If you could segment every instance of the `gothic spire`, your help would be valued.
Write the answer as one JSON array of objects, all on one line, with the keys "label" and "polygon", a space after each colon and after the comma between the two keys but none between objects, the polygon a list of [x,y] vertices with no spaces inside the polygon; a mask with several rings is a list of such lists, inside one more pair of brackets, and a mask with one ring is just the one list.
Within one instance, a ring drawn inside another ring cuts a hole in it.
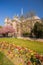
[{"label": "gothic spire", "polygon": [[23,15],[23,8],[21,8],[21,15]]}]

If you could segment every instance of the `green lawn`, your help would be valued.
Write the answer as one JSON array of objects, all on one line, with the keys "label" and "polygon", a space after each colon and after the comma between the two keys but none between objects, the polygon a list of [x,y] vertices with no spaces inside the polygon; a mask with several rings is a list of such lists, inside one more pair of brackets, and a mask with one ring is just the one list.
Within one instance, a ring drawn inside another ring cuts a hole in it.
[{"label": "green lawn", "polygon": [[18,45],[29,48],[30,49],[34,50],[41,54],[43,54],[43,42],[33,41],[26,40],[14,38],[0,38],[0,42],[5,41],[9,42],[7,43],[12,43],[13,45],[13,43],[17,45]]},{"label": "green lawn", "polygon": [[5,53],[0,52],[0,65],[15,65],[3,54]]}]

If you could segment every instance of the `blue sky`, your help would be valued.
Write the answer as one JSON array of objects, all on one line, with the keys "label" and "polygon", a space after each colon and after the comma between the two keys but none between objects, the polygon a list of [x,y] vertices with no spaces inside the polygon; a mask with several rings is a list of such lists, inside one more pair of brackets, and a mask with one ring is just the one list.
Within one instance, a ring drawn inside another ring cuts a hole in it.
[{"label": "blue sky", "polygon": [[43,17],[43,0],[0,0],[0,25],[4,25],[4,19],[7,17],[12,18],[17,14],[19,14],[19,16],[21,12],[21,8],[23,8],[24,12],[24,14],[31,11],[31,10],[35,11],[37,15],[41,18]]}]

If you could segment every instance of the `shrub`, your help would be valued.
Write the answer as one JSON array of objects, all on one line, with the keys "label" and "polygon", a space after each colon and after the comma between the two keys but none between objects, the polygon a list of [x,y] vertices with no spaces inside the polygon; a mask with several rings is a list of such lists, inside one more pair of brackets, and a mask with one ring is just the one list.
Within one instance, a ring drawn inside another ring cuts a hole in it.
[{"label": "shrub", "polygon": [[24,38],[25,37],[29,37],[30,34],[28,33],[23,33]]},{"label": "shrub", "polygon": [[32,32],[33,30],[33,32],[37,39],[38,38],[43,38],[43,24],[38,22],[36,22],[34,26]]}]

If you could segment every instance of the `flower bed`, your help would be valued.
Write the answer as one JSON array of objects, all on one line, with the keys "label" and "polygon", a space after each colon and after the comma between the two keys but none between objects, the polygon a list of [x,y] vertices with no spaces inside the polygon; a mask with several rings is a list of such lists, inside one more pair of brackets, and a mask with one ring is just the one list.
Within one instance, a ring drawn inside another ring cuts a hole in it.
[{"label": "flower bed", "polygon": [[[10,44],[6,42],[0,42],[0,51],[3,51],[4,52],[7,51],[7,56],[10,57],[12,60],[14,60],[15,65],[43,65],[43,55],[41,55],[34,51],[30,49],[24,47],[21,47],[14,44]],[[15,61],[15,60],[17,60]],[[16,62],[17,61],[17,62]]]}]

